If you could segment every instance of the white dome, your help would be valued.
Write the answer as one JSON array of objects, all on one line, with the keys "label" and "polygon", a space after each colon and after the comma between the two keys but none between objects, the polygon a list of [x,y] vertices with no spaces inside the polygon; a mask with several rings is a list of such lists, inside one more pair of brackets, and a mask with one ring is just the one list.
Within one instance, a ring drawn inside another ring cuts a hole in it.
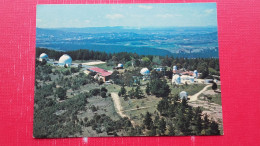
[{"label": "white dome", "polygon": [[118,64],[118,67],[123,67],[123,64]]},{"label": "white dome", "polygon": [[196,79],[198,76],[198,72],[199,71],[195,70],[194,70],[193,74],[194,73],[193,75]]},{"label": "white dome", "polygon": [[42,59],[48,60],[48,55],[46,53],[42,53],[39,58],[40,61],[44,60]]},{"label": "white dome", "polygon": [[177,66],[173,66],[173,70],[177,70]]},{"label": "white dome", "polygon": [[143,75],[149,75],[150,73],[149,69],[148,68],[145,68],[141,69],[140,73]]},{"label": "white dome", "polygon": [[178,75],[174,75],[172,78],[172,83],[179,84],[181,84],[181,77]]},{"label": "white dome", "polygon": [[185,98],[187,101],[188,95],[186,91],[183,91],[179,93],[179,98],[182,100]]},{"label": "white dome", "polygon": [[72,62],[72,59],[69,55],[65,54],[61,56],[59,60],[59,64],[62,65],[66,65],[70,66]]}]

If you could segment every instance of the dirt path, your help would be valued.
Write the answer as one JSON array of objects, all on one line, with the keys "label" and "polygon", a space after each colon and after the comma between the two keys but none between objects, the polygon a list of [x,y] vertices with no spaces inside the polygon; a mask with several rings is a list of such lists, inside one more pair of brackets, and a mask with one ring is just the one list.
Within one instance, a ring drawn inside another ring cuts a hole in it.
[{"label": "dirt path", "polygon": [[148,106],[146,107],[142,107],[136,108],[125,110],[123,110],[124,112],[129,111],[133,111],[142,109],[146,109],[154,106]]},{"label": "dirt path", "polygon": [[188,101],[196,101],[197,100],[199,95],[205,91],[206,91],[208,87],[213,86],[211,84],[206,86],[201,90],[201,91],[191,96],[189,96],[187,97],[191,99]]},{"label": "dirt path", "polygon": [[135,122],[134,121],[130,119],[130,117],[124,114],[123,111],[123,107],[121,105],[119,97],[117,93],[113,92],[112,91],[111,96],[112,97],[114,104],[115,108],[117,112],[122,118],[127,117],[131,122],[134,127],[135,127]]}]

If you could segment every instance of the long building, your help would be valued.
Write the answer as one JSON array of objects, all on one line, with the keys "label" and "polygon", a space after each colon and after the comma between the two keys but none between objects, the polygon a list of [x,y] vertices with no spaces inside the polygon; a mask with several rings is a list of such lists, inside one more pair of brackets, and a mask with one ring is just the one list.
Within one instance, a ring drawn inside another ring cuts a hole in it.
[{"label": "long building", "polygon": [[92,67],[90,68],[89,68],[85,71],[84,72],[88,74],[89,72],[93,72],[97,73],[97,76],[99,79],[102,78],[104,82],[109,80],[109,78],[112,73],[100,68],[96,67]]}]

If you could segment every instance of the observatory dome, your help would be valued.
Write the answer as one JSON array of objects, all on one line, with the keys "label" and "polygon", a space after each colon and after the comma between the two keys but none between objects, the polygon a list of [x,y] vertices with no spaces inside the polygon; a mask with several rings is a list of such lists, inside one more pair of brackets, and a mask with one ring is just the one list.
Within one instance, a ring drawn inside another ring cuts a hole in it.
[{"label": "observatory dome", "polygon": [[177,70],[177,66],[173,66],[173,70]]},{"label": "observatory dome", "polygon": [[176,74],[176,76],[175,74],[172,78],[172,83],[179,84],[181,84],[181,77],[180,76]]},{"label": "observatory dome", "polygon": [[143,75],[149,75],[150,73],[149,69],[148,68],[145,68],[141,69],[140,73]]},{"label": "observatory dome", "polygon": [[194,70],[193,74],[194,73],[193,75],[196,79],[198,76],[198,72],[199,71],[195,70]]},{"label": "observatory dome", "polygon": [[48,55],[46,53],[42,53],[39,58],[39,59],[41,62],[44,58],[47,62],[48,58]]},{"label": "observatory dome", "polygon": [[118,64],[118,67],[123,67],[123,64]]},{"label": "observatory dome", "polygon": [[188,99],[188,95],[186,91],[183,91],[179,93],[179,97],[182,101],[185,97],[186,101]]},{"label": "observatory dome", "polygon": [[59,65],[66,65],[70,66],[72,62],[72,59],[69,55],[65,54],[61,56],[59,60]]}]

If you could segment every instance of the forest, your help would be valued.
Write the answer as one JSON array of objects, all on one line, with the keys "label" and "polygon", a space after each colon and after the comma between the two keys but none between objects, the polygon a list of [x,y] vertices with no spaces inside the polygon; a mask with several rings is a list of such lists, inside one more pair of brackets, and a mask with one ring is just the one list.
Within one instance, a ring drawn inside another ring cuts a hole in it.
[{"label": "forest", "polygon": [[[184,68],[188,70],[197,70],[202,73],[201,78],[213,78],[213,75],[219,75],[219,63],[217,58],[197,58],[193,59],[164,56],[139,55],[135,53],[129,53],[125,52],[117,53],[109,53],[86,50],[79,50],[63,52],[42,48],[36,48],[36,57],[43,53],[48,54],[49,58],[57,60],[65,53],[71,56],[73,60],[85,61],[92,60],[101,60],[107,62],[107,65],[115,66],[119,63],[124,64],[125,68],[123,72],[113,71],[110,79],[114,81],[114,85],[105,85],[104,83],[94,79],[94,74],[85,74],[80,67],[72,67],[66,68],[53,66],[45,61],[41,62],[36,59],[35,78],[34,133],[34,137],[40,138],[61,137],[98,136],[163,136],[186,135],[220,135],[221,131],[218,123],[206,114],[202,114],[203,107],[194,107],[188,104],[187,99],[180,100],[179,94],[172,94],[172,91],[179,90],[179,88],[187,88],[191,86],[196,89],[198,85],[194,85],[171,86],[168,79],[172,78],[172,66],[176,65],[179,68]],[[131,118],[118,116],[114,107],[110,94],[114,92],[117,93],[121,101],[126,102],[142,100],[152,98],[156,98],[155,105],[152,111],[139,110],[140,106],[136,106],[137,110],[142,111],[139,115],[138,124],[133,122]],[[152,69],[149,81],[143,81],[133,77],[140,77],[140,70],[143,66]],[[165,72],[160,72],[152,70],[154,67],[161,67],[165,68]],[[132,69],[132,61],[135,67]]]}]

